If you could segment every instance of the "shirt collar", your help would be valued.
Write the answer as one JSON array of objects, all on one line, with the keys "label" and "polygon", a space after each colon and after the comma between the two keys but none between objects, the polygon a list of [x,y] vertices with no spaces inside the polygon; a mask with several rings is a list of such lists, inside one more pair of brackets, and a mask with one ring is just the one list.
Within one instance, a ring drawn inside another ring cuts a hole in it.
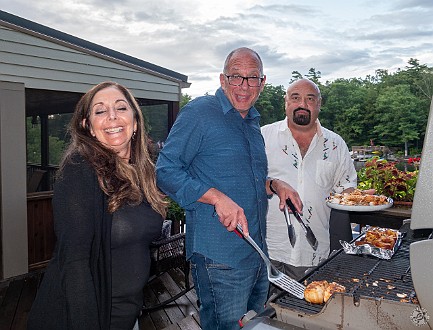
[{"label": "shirt collar", "polygon": [[[215,94],[222,108],[223,113],[226,114],[230,111],[232,110],[234,113],[234,111],[238,112],[229,101],[221,87],[219,88],[218,88]],[[254,119],[260,116],[259,112],[254,108],[256,107],[251,107],[249,110],[245,119]]]}]

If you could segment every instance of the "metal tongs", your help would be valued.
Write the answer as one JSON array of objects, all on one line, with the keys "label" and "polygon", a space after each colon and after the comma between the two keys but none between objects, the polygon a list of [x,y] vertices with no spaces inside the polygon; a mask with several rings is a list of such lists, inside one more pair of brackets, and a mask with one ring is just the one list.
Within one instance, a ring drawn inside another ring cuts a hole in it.
[{"label": "metal tongs", "polygon": [[308,242],[314,250],[317,250],[318,242],[313,232],[309,226],[303,222],[303,221],[300,215],[297,211],[294,205],[290,199],[289,197],[286,201],[287,206],[288,206],[300,224],[304,231]]},{"label": "metal tongs", "polygon": [[285,205],[283,210],[287,226],[289,239],[292,246],[293,247],[295,246],[296,238],[296,236],[293,224],[292,224],[289,213],[287,207],[287,205]]},{"label": "metal tongs", "polygon": [[238,224],[235,230],[236,233],[247,241],[259,254],[264,261],[266,265],[268,274],[268,280],[272,283],[284,290],[292,294],[300,299],[304,299],[304,294],[305,286],[295,280],[291,278],[274,267],[269,259],[255,242],[250,236],[245,236],[243,232],[242,227]]}]

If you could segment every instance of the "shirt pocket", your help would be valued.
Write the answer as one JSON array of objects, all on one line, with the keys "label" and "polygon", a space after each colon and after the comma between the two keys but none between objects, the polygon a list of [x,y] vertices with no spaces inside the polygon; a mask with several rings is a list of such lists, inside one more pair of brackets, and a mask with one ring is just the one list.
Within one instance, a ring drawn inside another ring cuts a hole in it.
[{"label": "shirt pocket", "polygon": [[324,160],[317,160],[316,165],[316,176],[315,178],[316,184],[322,188],[331,190],[330,189],[332,188],[334,182],[334,178],[336,173],[337,168],[337,164]]}]

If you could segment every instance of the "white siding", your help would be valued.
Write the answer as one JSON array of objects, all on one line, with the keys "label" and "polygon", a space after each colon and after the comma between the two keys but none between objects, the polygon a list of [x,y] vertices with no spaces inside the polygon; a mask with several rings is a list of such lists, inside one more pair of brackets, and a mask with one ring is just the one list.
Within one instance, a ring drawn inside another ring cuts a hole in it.
[{"label": "white siding", "polygon": [[0,81],[23,82],[27,88],[45,89],[61,91],[84,92],[97,83],[108,80],[113,80],[129,88],[136,97],[151,99],[173,101],[179,101],[180,87],[180,82],[170,78],[166,78],[160,74],[135,68],[113,61],[106,59],[40,38],[4,27],[0,25]]}]

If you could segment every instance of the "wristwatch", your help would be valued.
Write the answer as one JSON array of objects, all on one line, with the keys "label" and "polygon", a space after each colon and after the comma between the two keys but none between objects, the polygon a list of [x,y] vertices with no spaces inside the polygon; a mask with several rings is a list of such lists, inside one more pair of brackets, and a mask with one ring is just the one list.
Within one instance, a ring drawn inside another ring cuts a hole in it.
[{"label": "wristwatch", "polygon": [[274,180],[279,180],[277,179],[271,179],[269,185],[269,187],[271,191],[273,194],[277,194],[277,191],[273,188],[272,184]]}]

